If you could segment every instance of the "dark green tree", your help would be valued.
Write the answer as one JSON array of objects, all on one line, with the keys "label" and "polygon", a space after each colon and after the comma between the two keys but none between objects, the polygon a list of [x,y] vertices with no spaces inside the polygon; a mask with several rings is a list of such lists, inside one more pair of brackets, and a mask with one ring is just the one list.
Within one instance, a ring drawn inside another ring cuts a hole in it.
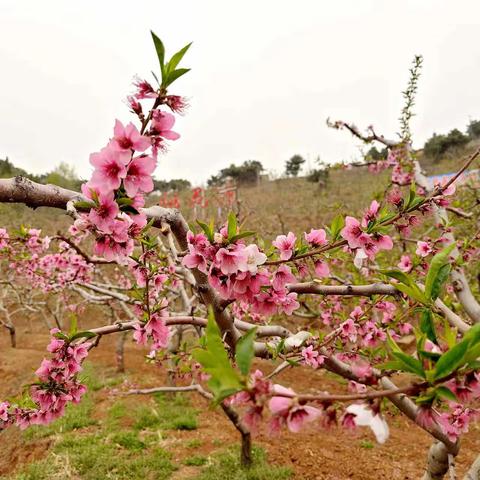
[{"label": "dark green tree", "polygon": [[285,162],[285,172],[287,176],[290,176],[297,177],[301,169],[303,164],[305,163],[305,159],[301,156],[297,154],[293,156],[290,159]]},{"label": "dark green tree", "polygon": [[188,180],[184,179],[161,180],[154,179],[154,189],[163,192],[174,190],[172,191],[179,191],[177,192],[191,188],[191,184]]},{"label": "dark green tree", "polygon": [[473,139],[480,138],[480,121],[478,120],[471,120],[468,126],[467,127],[467,133],[471,139]]},{"label": "dark green tree", "polygon": [[235,180],[238,185],[248,185],[257,184],[259,180],[261,172],[264,170],[261,162],[254,160],[248,160],[239,166],[232,164],[228,167],[221,169],[219,173],[211,176],[207,183],[210,186],[222,185],[229,177]]}]

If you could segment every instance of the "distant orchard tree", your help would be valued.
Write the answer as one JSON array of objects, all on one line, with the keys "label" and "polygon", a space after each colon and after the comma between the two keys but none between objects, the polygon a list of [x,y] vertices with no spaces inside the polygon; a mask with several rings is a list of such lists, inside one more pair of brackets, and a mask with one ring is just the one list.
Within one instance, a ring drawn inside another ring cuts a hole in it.
[{"label": "distant orchard tree", "polygon": [[314,163],[318,166],[318,168],[310,169],[306,176],[307,181],[314,183],[317,183],[320,188],[325,187],[327,184],[329,178],[329,174],[330,166],[321,160],[320,156],[317,156]]},{"label": "distant orchard tree", "polygon": [[467,127],[467,132],[469,136],[471,139],[480,138],[480,120],[471,120],[468,126]]},{"label": "distant orchard tree", "polygon": [[0,178],[7,178],[17,176],[17,175],[26,176],[28,175],[26,171],[20,168],[14,166],[14,164],[10,161],[8,157],[4,159],[0,159]]},{"label": "distant orchard tree", "polygon": [[185,179],[161,180],[154,179],[154,186],[155,190],[159,190],[163,192],[172,190],[176,191],[180,191],[191,188],[191,182]]},{"label": "distant orchard tree", "polygon": [[250,184],[257,184],[260,178],[260,174],[264,169],[262,163],[256,160],[248,160],[239,166],[232,164],[228,167],[221,169],[217,175],[212,175],[207,182],[209,186],[214,186],[223,184],[228,177],[232,178],[239,184],[247,185]]},{"label": "distant orchard tree", "polygon": [[372,160],[376,161],[383,160],[387,158],[387,148],[384,148],[379,150],[374,146],[370,148],[366,154],[366,157]]},{"label": "distant orchard tree", "polygon": [[446,135],[438,135],[434,133],[432,137],[424,144],[424,152],[426,156],[437,160],[450,150],[456,148],[464,147],[469,141],[469,137],[457,129],[453,129]]},{"label": "distant orchard tree", "polygon": [[296,177],[300,171],[302,167],[302,166],[305,162],[305,159],[300,155],[297,154],[293,156],[285,163],[285,172],[287,176],[291,176]]}]

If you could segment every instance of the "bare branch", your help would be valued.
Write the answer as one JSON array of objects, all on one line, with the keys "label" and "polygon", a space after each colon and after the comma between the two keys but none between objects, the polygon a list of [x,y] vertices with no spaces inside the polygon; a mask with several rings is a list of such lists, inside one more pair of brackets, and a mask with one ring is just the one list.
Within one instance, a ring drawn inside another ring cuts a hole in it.
[{"label": "bare branch", "polygon": [[295,292],[301,294],[339,295],[352,296],[366,296],[368,297],[374,295],[399,295],[400,293],[393,285],[381,283],[377,283],[368,285],[323,285],[316,282],[305,282],[307,283],[288,284],[287,289],[291,292]]}]

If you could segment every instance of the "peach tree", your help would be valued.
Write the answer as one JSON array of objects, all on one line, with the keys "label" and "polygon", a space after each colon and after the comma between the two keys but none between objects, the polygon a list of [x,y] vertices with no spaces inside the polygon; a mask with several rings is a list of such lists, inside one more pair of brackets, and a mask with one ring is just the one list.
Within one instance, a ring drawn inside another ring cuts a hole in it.
[{"label": "peach tree", "polygon": [[[148,362],[169,362],[175,385],[125,392],[131,394],[165,391],[195,391],[222,409],[242,436],[242,464],[250,464],[251,434],[262,428],[277,436],[283,429],[326,428],[337,423],[347,429],[369,425],[379,443],[387,442],[389,430],[384,411],[389,402],[433,438],[424,478],[442,478],[449,470],[452,476],[461,438],[477,415],[474,401],[480,394],[480,304],[469,282],[479,257],[479,233],[460,207],[466,192],[455,192],[457,180],[480,154],[476,150],[447,182],[432,185],[423,172],[411,144],[410,123],[422,58],[415,58],[406,92],[399,139],[388,139],[369,126],[365,132],[345,121],[329,122],[331,127],[348,130],[365,144],[380,144],[388,151],[388,158],[366,163],[372,175],[388,168],[392,173],[383,195],[364,206],[362,215],[339,215],[328,225],[315,225],[301,236],[291,232],[268,241],[243,226],[243,219],[232,211],[221,225],[209,220],[188,224],[179,210],[146,205],[158,159],[180,135],[174,130],[176,115],[186,112],[186,98],[168,93],[172,84],[190,70],[179,66],[190,43],[167,60],[163,42],[151,32],[160,67],[152,82],[138,78],[128,103],[134,122],[115,121],[113,134],[104,147],[90,156],[92,175],[79,192],[33,182],[22,177],[0,180],[0,201],[65,210],[72,219],[69,230],[49,238],[36,228],[0,229],[0,256],[4,289],[46,297],[58,294],[67,307],[50,332],[48,351],[25,395],[0,402],[0,430],[13,426],[45,425],[62,416],[68,403],[79,403],[86,389],[77,376],[91,348],[100,347],[103,335],[132,333],[136,343],[149,347]],[[273,379],[289,368],[324,369],[345,380],[333,393],[314,383],[308,392],[300,392]],[[112,323],[85,330],[78,327],[77,314],[87,304],[99,304],[113,311]],[[304,315],[313,319],[309,330],[296,328],[296,320]],[[268,372],[253,367],[256,356],[270,362]],[[472,465],[468,478],[478,478],[479,460]]]}]

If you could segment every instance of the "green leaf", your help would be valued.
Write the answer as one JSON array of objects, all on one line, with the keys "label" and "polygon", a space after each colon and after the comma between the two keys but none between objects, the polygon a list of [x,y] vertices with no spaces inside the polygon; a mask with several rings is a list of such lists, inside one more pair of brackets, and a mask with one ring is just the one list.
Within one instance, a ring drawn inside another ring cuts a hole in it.
[{"label": "green leaf", "polygon": [[69,337],[71,337],[76,334],[78,329],[77,316],[73,313],[71,313],[70,318],[70,328]]},{"label": "green leaf", "polygon": [[420,321],[420,332],[425,333],[428,339],[435,343],[438,343],[433,320],[433,315],[432,311],[428,308],[424,308],[422,311]]},{"label": "green leaf", "polygon": [[330,231],[333,242],[334,241],[338,238],[340,232],[344,226],[344,220],[343,216],[339,214],[334,218],[330,227]]},{"label": "green leaf", "polygon": [[69,341],[69,337],[63,333],[62,332],[58,332],[53,335],[53,336],[58,339],[63,340],[68,342]]},{"label": "green leaf", "polygon": [[95,204],[93,202],[87,201],[76,201],[78,202],[74,202],[74,207],[79,210],[85,210],[93,208],[95,208]]},{"label": "green leaf", "polygon": [[256,328],[253,328],[240,338],[236,345],[236,361],[238,366],[240,370],[243,375],[247,375],[249,373],[252,361],[254,357],[254,343],[256,335]]},{"label": "green leaf", "polygon": [[214,242],[214,238],[213,231],[210,226],[209,226],[205,223],[199,220],[196,220],[198,225],[201,227],[208,239],[212,244]]},{"label": "green leaf", "polygon": [[430,262],[430,266],[425,279],[425,296],[429,299],[435,300],[437,298],[441,288],[447,277],[449,272],[446,272],[444,267],[449,264],[448,257],[449,255],[455,247],[455,243],[452,243],[435,255]]},{"label": "green leaf", "polygon": [[87,339],[96,337],[97,335],[94,333],[90,331],[83,331],[75,333],[71,338],[70,336],[70,341],[73,341],[78,339],[83,338]]},{"label": "green leaf", "polygon": [[123,198],[118,198],[116,201],[119,206],[128,205],[132,205],[133,203],[133,199],[128,197],[121,197]]},{"label": "green leaf", "polygon": [[405,209],[407,209],[410,207],[414,200],[416,196],[416,192],[415,183],[416,182],[412,181],[406,201],[405,205]]},{"label": "green leaf", "polygon": [[380,270],[380,273],[389,277],[397,280],[403,284],[409,286],[415,285],[414,284],[414,282],[412,278],[402,271],[393,269],[394,270]]},{"label": "green leaf", "polygon": [[404,371],[413,373],[425,379],[425,373],[422,365],[420,361],[402,352],[394,351],[396,352],[392,352],[393,356],[399,360],[403,364],[402,369]]},{"label": "green leaf", "polygon": [[403,363],[398,360],[391,360],[377,365],[375,366],[380,370],[396,370],[401,371],[403,368]]},{"label": "green leaf", "polygon": [[389,332],[387,330],[386,336],[387,334],[387,344],[392,353],[395,352],[402,352],[401,348],[398,345],[391,336]]},{"label": "green leaf", "polygon": [[425,305],[429,303],[422,291],[415,285],[411,287],[407,286],[403,284],[396,284],[395,287],[400,291],[410,297]]},{"label": "green leaf", "polygon": [[444,320],[444,339],[448,347],[451,348],[456,344],[457,330],[456,328],[452,328],[447,320]]},{"label": "green leaf", "polygon": [[192,353],[193,358],[201,364],[203,368],[211,377],[208,383],[209,387],[214,395],[215,401],[219,402],[236,392],[241,390],[245,387],[239,375],[232,367],[222,341],[221,334],[214,317],[213,311],[210,309],[205,335],[205,349],[197,348]]},{"label": "green leaf", "polygon": [[480,356],[480,324],[477,324],[472,327],[469,330],[464,336],[464,341],[469,341],[469,347],[468,352],[465,361],[470,362],[477,360]]},{"label": "green leaf", "polygon": [[234,243],[239,240],[247,237],[252,236],[256,234],[256,232],[252,231],[244,231],[230,238],[230,242],[233,243]]},{"label": "green leaf", "polygon": [[152,31],[151,32],[151,33],[154,44],[157,54],[160,66],[162,77],[162,83],[164,79],[164,74],[165,70],[164,66],[165,58],[165,49],[163,44],[159,37]]},{"label": "green leaf", "polygon": [[476,360],[472,361],[467,363],[467,367],[473,370],[480,370],[480,361]]},{"label": "green leaf", "polygon": [[434,352],[423,350],[418,350],[418,355],[422,357],[427,359],[432,360],[435,362],[441,357],[441,354]]},{"label": "green leaf", "polygon": [[464,335],[464,340],[468,340],[471,344],[473,346],[480,342],[480,323],[478,323],[470,328]]},{"label": "green leaf", "polygon": [[436,395],[436,391],[434,388],[430,388],[427,390],[421,395],[416,399],[416,403],[420,405],[424,404],[429,405],[431,405],[435,399]]},{"label": "green leaf", "polygon": [[[388,210],[384,210],[380,215],[378,221],[380,223],[385,223],[391,220],[397,216],[397,214],[388,212]],[[384,227],[378,227],[376,231],[380,232],[380,233],[388,233],[390,229],[387,227],[385,231],[386,232],[383,232],[383,228],[386,228]]]},{"label": "green leaf", "polygon": [[451,270],[451,264],[444,264],[440,269],[437,275],[432,284],[431,291],[431,299],[436,300],[440,295],[442,288],[447,280]]},{"label": "green leaf", "polygon": [[391,278],[393,278],[402,283],[398,284],[394,284],[396,288],[410,297],[414,299],[423,304],[428,304],[428,301],[424,294],[416,284],[412,278],[408,275],[400,270],[393,269],[391,270],[380,270],[380,274],[381,273]]},{"label": "green leaf", "polygon": [[464,359],[468,349],[470,343],[468,339],[464,339],[442,355],[435,366],[434,377],[435,380],[438,380],[447,376],[451,373],[458,369],[464,363]]},{"label": "green leaf", "polygon": [[466,362],[471,363],[475,361],[479,358],[480,358],[480,344],[478,344],[474,346],[470,346],[467,355],[465,359]]},{"label": "green leaf", "polygon": [[164,81],[164,86],[166,87],[185,74],[191,70],[186,68],[182,68],[173,71],[169,73],[167,78],[165,82]]},{"label": "green leaf", "polygon": [[192,44],[192,42],[191,42],[174,54],[168,63],[167,67],[167,71],[169,72],[174,71],[181,60]]},{"label": "green leaf", "polygon": [[228,240],[231,241],[231,238],[235,236],[237,233],[237,220],[236,216],[234,212],[230,212],[228,216],[227,230],[228,232]]},{"label": "green leaf", "polygon": [[454,393],[448,388],[444,386],[440,386],[435,389],[435,391],[437,396],[443,398],[444,398],[450,401],[458,402],[458,399]]},{"label": "green leaf", "polygon": [[139,213],[139,211],[132,206],[130,205],[122,205],[121,204],[120,209],[122,212],[130,213],[136,215],[140,214]]}]

